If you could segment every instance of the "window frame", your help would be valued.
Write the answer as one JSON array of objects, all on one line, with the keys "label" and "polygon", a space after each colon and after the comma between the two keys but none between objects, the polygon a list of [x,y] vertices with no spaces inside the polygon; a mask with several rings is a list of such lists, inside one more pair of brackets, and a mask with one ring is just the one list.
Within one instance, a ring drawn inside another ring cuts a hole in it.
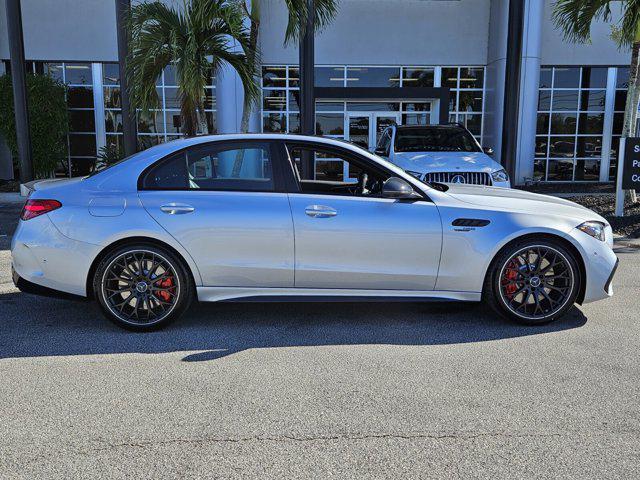
[{"label": "window frame", "polygon": [[[283,165],[287,164],[285,175],[287,187],[287,193],[292,194],[317,195],[325,197],[330,196],[338,196],[342,198],[352,198],[349,196],[343,196],[327,193],[329,194],[304,192],[301,187],[300,180],[297,174],[295,166],[291,157],[288,151],[298,148],[313,150],[320,150],[342,156],[344,160],[349,161],[353,160],[356,165],[362,164],[382,175],[387,175],[390,177],[399,177],[396,173],[386,168],[382,165],[362,155],[345,148],[319,142],[291,140],[282,140],[282,147]],[[421,195],[423,199],[399,200],[400,201],[426,201],[433,203],[425,191],[412,185],[415,191]],[[380,200],[379,199],[384,197],[365,197],[354,197]]]},{"label": "window frame", "polygon": [[[282,165],[282,151],[278,146],[279,141],[272,139],[238,139],[236,140],[212,141],[190,145],[174,151],[157,160],[145,168],[138,177],[137,186],[137,191],[168,191],[201,192],[213,191],[228,192],[257,193],[286,193],[286,188]],[[199,188],[197,189],[189,187],[148,187],[144,186],[144,180],[148,173],[155,168],[160,166],[165,163],[171,161],[178,155],[188,155],[189,152],[195,152],[203,150],[209,147],[213,147],[220,151],[236,149],[241,146],[247,148],[260,148],[267,147],[271,162],[271,167],[273,179],[273,189],[264,190],[225,188]]]}]

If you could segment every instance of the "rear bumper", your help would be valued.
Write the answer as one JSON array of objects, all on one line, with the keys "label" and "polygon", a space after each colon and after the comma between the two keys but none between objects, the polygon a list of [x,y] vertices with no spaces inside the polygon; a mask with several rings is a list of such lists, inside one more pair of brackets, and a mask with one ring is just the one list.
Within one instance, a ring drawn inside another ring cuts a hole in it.
[{"label": "rear bumper", "polygon": [[100,250],[100,246],[73,240],[61,234],[46,215],[41,216],[27,221],[20,221],[13,237],[11,250],[12,258],[12,265],[18,288],[33,289],[28,285],[32,284],[52,290],[80,296],[86,296],[86,285],[88,273],[93,260]]},{"label": "rear bumper", "polygon": [[12,279],[14,284],[21,292],[48,297],[65,299],[86,300],[86,297],[72,294],[49,288],[26,280],[19,276],[12,264],[11,268],[12,272]]}]

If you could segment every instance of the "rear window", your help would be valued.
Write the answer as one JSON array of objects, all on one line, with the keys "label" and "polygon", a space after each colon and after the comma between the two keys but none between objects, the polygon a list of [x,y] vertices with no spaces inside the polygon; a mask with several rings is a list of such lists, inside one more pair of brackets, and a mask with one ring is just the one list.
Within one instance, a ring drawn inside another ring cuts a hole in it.
[{"label": "rear window", "polygon": [[250,191],[274,191],[274,184],[269,145],[256,143],[229,145],[212,144],[194,147],[177,153],[161,161],[152,167],[142,178],[142,189],[193,190],[227,190]]},{"label": "rear window", "polygon": [[462,128],[420,128],[398,129],[396,133],[395,144],[395,152],[477,152],[481,151],[472,135]]}]

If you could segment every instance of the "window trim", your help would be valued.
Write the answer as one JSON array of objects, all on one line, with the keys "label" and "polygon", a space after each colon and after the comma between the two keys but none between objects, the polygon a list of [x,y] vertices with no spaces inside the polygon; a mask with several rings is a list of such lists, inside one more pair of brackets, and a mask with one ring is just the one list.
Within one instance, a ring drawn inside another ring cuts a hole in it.
[{"label": "window trim", "polygon": [[[239,140],[218,140],[190,145],[174,151],[157,160],[145,168],[140,174],[137,181],[137,191],[176,191],[203,192],[210,191],[231,192],[254,193],[286,193],[285,182],[283,177],[282,160],[282,152],[277,147],[278,141],[271,139],[253,139]],[[188,187],[175,187],[171,188],[161,187],[144,187],[144,179],[150,170],[157,167],[166,162],[173,160],[176,155],[185,155],[190,151],[196,151],[210,147],[217,147],[223,150],[228,150],[240,145],[244,146],[249,145],[255,145],[266,146],[270,155],[273,180],[273,189],[263,190],[258,190],[227,188],[200,188],[196,189]]]}]

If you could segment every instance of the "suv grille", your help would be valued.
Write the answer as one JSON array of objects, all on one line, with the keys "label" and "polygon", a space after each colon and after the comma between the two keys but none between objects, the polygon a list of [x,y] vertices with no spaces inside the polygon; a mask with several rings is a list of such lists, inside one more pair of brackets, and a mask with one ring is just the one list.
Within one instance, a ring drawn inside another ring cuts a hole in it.
[{"label": "suv grille", "polygon": [[489,174],[482,172],[434,172],[425,174],[424,180],[428,182],[451,183],[482,185],[491,186],[492,184]]}]

